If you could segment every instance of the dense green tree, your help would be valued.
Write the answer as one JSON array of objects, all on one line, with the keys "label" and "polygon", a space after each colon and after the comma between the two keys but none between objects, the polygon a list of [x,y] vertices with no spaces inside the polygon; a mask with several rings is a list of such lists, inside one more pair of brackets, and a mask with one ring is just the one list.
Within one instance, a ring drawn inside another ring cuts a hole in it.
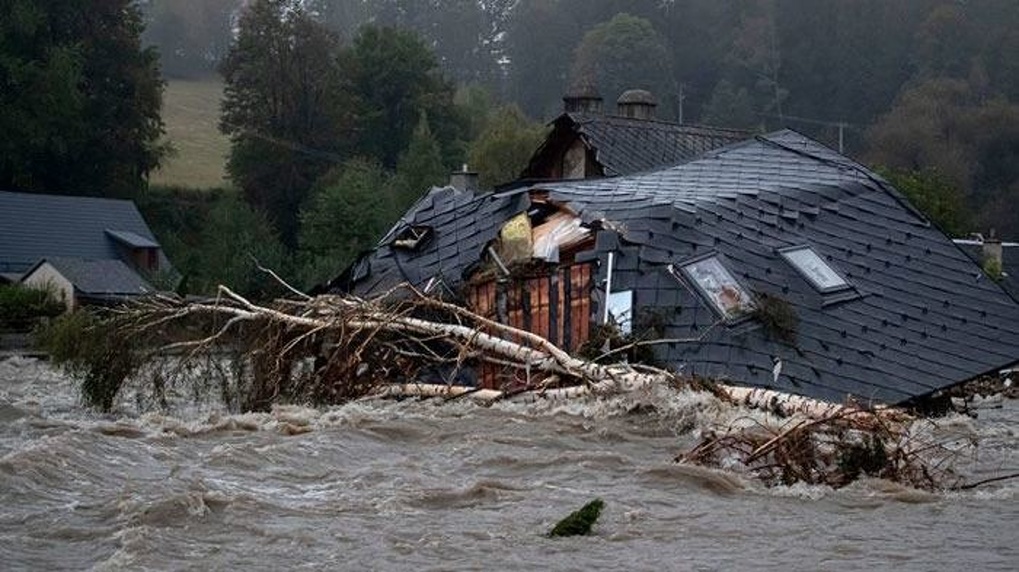
[{"label": "dense green tree", "polygon": [[0,134],[0,188],[72,194],[128,195],[144,187],[149,172],[157,167],[165,149],[157,142],[164,130],[160,115],[162,88],[156,51],[142,48],[139,40],[143,25],[140,11],[132,0],[106,0],[99,2],[80,0],[6,0],[0,4]]},{"label": "dense green tree", "polygon": [[362,158],[354,158],[333,169],[319,180],[301,214],[300,257],[302,268],[300,275],[302,283],[307,286],[321,283],[333,277],[356,258],[359,253],[374,246],[385,231],[401,214],[396,212],[392,179],[375,160]]},{"label": "dense green tree", "polygon": [[449,170],[444,166],[438,142],[432,134],[426,113],[422,113],[406,151],[402,154],[397,166],[396,175],[396,211],[401,212],[410,206],[433,187],[441,185],[446,181]]},{"label": "dense green tree", "polygon": [[904,89],[894,108],[868,131],[869,150],[868,157],[871,162],[902,171],[937,172],[942,184],[961,189],[969,209],[977,214],[972,221],[982,231],[994,226],[1002,234],[1012,234],[1019,225],[1019,213],[1013,208],[1001,208],[1019,199],[1019,106],[1000,96],[989,98],[983,97],[962,80],[938,78]]},{"label": "dense green tree", "polygon": [[507,105],[495,110],[487,120],[487,126],[471,144],[469,148],[469,166],[479,173],[479,183],[482,189],[490,189],[499,184],[510,182],[517,179],[544,138],[547,131],[543,125],[529,121],[515,105]]},{"label": "dense green tree", "polygon": [[747,129],[751,129],[761,124],[753,109],[752,99],[745,87],[737,89],[730,81],[723,79],[716,86],[709,101],[702,111],[701,123],[708,125]]},{"label": "dense green tree", "polygon": [[896,170],[885,170],[883,174],[895,188],[904,194],[914,206],[922,212],[949,235],[957,237],[964,236],[970,229],[971,214],[965,203],[965,198],[959,187],[948,182],[935,170],[912,171]]},{"label": "dense green tree", "polygon": [[231,193],[216,201],[212,206],[204,222],[196,249],[194,273],[187,278],[190,291],[212,293],[219,284],[228,285],[231,289],[259,299],[269,298],[281,293],[281,287],[273,278],[258,268],[259,264],[286,277],[289,270],[287,266],[284,247],[268,219],[262,214]]},{"label": "dense green tree", "polygon": [[232,146],[227,168],[233,181],[251,204],[268,215],[288,246],[296,246],[299,210],[312,184],[334,163],[341,147],[348,117],[342,91],[337,89],[336,54],[338,46],[336,37],[304,10],[302,0],[256,0],[241,14],[237,37],[221,69],[226,83],[220,127],[231,139]]},{"label": "dense green tree", "polygon": [[214,295],[218,285],[223,284],[246,296],[265,298],[281,293],[281,289],[272,278],[257,268],[256,262],[284,276],[291,270],[284,255],[284,247],[266,217],[254,209],[233,192],[219,189],[204,189],[200,191],[189,189],[154,187],[139,202],[139,207],[151,225],[166,253],[183,277],[177,287],[178,292],[185,294]]},{"label": "dense green tree", "polygon": [[675,91],[669,52],[664,41],[649,21],[621,12],[608,21],[598,25],[587,32],[577,47],[571,70],[571,81],[593,81],[605,99],[612,101],[627,89],[637,88],[650,90],[660,101],[666,101]]},{"label": "dense green tree", "polygon": [[442,77],[434,55],[414,33],[397,29],[368,26],[361,30],[350,49],[344,51],[342,60],[345,88],[355,100],[357,134],[356,145],[357,154],[377,158],[385,168],[393,169],[400,155],[407,147],[420,114],[424,111],[430,119],[433,132],[442,149],[443,157],[447,164],[454,164],[462,155],[460,138],[465,126],[453,103],[453,86]]}]

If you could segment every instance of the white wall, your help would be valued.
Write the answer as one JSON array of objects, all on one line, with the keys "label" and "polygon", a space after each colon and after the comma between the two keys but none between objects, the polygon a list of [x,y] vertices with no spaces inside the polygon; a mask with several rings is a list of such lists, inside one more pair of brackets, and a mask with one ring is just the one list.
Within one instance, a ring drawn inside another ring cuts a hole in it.
[{"label": "white wall", "polygon": [[29,274],[22,278],[21,283],[29,287],[41,289],[50,289],[61,302],[67,307],[68,311],[73,311],[76,306],[76,302],[74,294],[74,287],[72,283],[60,274],[58,270],[47,262],[44,262]]}]

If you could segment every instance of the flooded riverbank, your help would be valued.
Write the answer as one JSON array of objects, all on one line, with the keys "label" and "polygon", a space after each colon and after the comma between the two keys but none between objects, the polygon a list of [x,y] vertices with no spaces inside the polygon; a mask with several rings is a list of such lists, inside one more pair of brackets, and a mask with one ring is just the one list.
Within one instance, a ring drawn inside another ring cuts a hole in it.
[{"label": "flooded riverbank", "polygon": [[[485,409],[465,401],[440,406],[428,401],[361,403],[331,408],[280,407],[271,413],[231,415],[181,394],[170,413],[139,411],[139,400],[126,391],[117,415],[99,416],[79,408],[73,383],[40,362],[16,357],[0,363],[0,557],[5,569],[251,569],[520,570],[683,570],[794,569],[1007,570],[1019,561],[1019,486],[1014,480],[969,491],[931,494],[872,479],[838,490],[800,485],[769,489],[735,474],[673,464],[670,459],[695,443],[700,431],[719,420],[749,414],[696,394],[674,391],[553,404],[500,404]],[[940,421],[942,428],[980,441],[963,465],[973,478],[1017,469],[1019,404],[1005,399],[999,407],[981,409],[976,420],[957,415]],[[593,537],[550,540],[543,535],[556,521],[597,495],[607,502]]]}]

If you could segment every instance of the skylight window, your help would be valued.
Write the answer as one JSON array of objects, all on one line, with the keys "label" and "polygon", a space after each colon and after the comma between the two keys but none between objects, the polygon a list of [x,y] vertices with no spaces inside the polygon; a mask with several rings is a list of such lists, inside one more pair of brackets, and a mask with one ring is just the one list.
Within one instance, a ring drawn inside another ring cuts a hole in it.
[{"label": "skylight window", "polygon": [[730,320],[737,319],[753,309],[753,302],[750,294],[733,276],[725,267],[717,256],[709,256],[682,266],[683,272],[697,287],[703,295],[725,319]]},{"label": "skylight window", "polygon": [[817,289],[822,292],[830,292],[849,288],[849,283],[829,265],[810,247],[804,246],[781,251],[782,256]]}]

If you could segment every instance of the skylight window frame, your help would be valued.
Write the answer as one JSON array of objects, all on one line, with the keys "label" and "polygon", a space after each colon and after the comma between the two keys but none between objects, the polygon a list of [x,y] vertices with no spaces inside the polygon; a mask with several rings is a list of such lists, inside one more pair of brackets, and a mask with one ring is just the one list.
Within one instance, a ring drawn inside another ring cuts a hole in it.
[{"label": "skylight window frame", "polygon": [[[841,272],[831,264],[809,244],[801,244],[778,249],[778,252],[784,260],[818,292],[826,295],[853,290],[853,286],[842,272]],[[801,251],[806,251],[813,255],[822,266],[841,281],[841,283],[827,286],[821,283],[817,279],[808,269],[801,267],[801,263],[792,258],[792,254]]]},{"label": "skylight window frame", "polygon": [[[718,251],[711,251],[699,256],[685,260],[677,264],[680,273],[684,280],[693,285],[696,292],[713,312],[721,316],[727,325],[733,325],[741,323],[751,318],[756,307],[753,291],[745,286],[727,266],[725,258]],[[699,276],[694,273],[691,268],[713,259],[727,279],[723,281],[737,290],[741,297],[740,309],[739,313],[730,313],[717,301],[717,295],[704,286]]]}]

